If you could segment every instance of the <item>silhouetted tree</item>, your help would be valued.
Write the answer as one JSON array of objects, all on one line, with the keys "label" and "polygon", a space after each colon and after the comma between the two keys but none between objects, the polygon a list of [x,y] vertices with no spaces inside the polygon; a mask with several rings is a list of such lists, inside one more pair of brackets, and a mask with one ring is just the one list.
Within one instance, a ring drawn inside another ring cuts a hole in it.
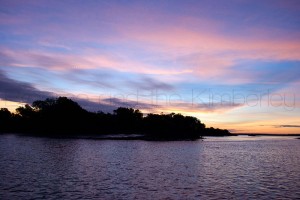
[{"label": "silhouetted tree", "polygon": [[138,110],[136,110],[132,108],[119,108],[115,110],[114,111],[115,123],[120,131],[124,131],[128,132],[129,131],[133,131],[135,132],[139,130],[141,125],[142,121],[143,114]]},{"label": "silhouetted tree", "polygon": [[0,111],[0,132],[4,132],[8,131],[11,125],[12,125],[11,123],[12,119],[12,115],[8,109],[6,108],[1,108]]},{"label": "silhouetted tree", "polygon": [[11,115],[10,111],[6,108],[1,108],[0,111],[0,120],[6,120],[10,119]]},{"label": "silhouetted tree", "polygon": [[22,115],[22,118],[32,119],[36,113],[32,107],[29,105],[27,104],[23,107],[19,107],[16,109],[16,113],[20,115],[21,117]]},{"label": "silhouetted tree", "polygon": [[228,130],[209,128],[205,128],[205,124],[201,123],[197,118],[174,113],[166,114],[153,114],[151,113],[144,117],[143,113],[136,109],[130,108],[119,108],[114,110],[113,114],[109,113],[104,113],[100,111],[96,113],[86,111],[77,103],[65,97],[57,97],[59,98],[34,101],[31,106],[27,104],[16,109],[16,114],[11,113],[5,108],[0,109],[0,131],[5,132],[11,132],[32,133],[40,135],[51,135],[60,136],[82,134],[118,134],[116,133],[129,134],[139,133],[145,135],[147,139],[153,139],[157,140],[164,139],[170,140],[185,139],[197,139],[204,135],[230,135]]}]

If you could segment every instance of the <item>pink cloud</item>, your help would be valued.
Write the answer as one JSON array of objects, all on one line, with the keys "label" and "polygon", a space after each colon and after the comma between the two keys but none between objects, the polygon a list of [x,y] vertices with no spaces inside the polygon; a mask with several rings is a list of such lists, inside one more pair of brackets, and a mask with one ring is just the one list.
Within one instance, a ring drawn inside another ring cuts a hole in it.
[{"label": "pink cloud", "polygon": [[254,59],[277,60],[300,60],[300,41],[291,40],[293,41],[281,39],[283,40],[264,40],[253,38],[234,38],[222,36],[222,33],[208,32],[204,30],[198,31],[193,31],[185,29],[179,26],[175,27],[156,27],[151,30],[137,27],[133,28],[122,29],[125,36],[141,43],[146,46],[149,45],[150,50],[159,52],[168,53],[169,51],[183,54],[196,53],[202,53],[205,55],[214,55],[223,54],[222,57],[226,57],[234,59]]},{"label": "pink cloud", "polygon": [[4,58],[1,64],[6,66],[25,67],[30,67],[47,68],[53,70],[60,70],[83,69],[107,69],[116,70],[122,72],[130,72],[134,73],[167,75],[178,75],[182,74],[191,73],[191,71],[187,69],[168,69],[153,65],[137,61],[131,60],[127,58],[109,54],[98,54],[95,52],[92,54],[85,54],[78,56],[70,54],[62,54],[45,52],[37,51],[24,51],[5,49],[1,49],[0,51]]},{"label": "pink cloud", "polygon": [[[233,71],[231,68],[240,60],[253,60],[272,61],[295,60],[300,60],[300,41],[290,40],[263,40],[252,38],[248,39],[242,38],[232,38],[223,36],[214,32],[196,31],[185,30],[185,29],[178,27],[158,27],[153,30],[141,29],[124,29],[123,34],[127,37],[138,42],[141,46],[145,47],[146,51],[162,54],[165,58],[174,58],[174,55],[178,55],[177,62],[181,63],[181,67],[187,68],[200,78],[225,77],[228,75],[232,75]],[[251,74],[238,74],[243,76],[239,78],[243,82],[251,81]],[[188,59],[182,59],[185,55],[193,55],[188,57]]]},{"label": "pink cloud", "polygon": [[[254,75],[235,72],[232,68],[238,60],[269,60],[273,61],[288,60],[300,60],[300,40],[291,40],[287,38],[274,40],[274,38],[266,39],[259,34],[268,36],[272,30],[267,28],[262,33],[252,28],[251,36],[235,37],[224,34],[223,30],[226,25],[220,20],[218,21],[206,18],[198,18],[187,16],[161,13],[154,9],[150,10],[142,9],[140,4],[134,4],[130,6],[122,6],[112,3],[108,3],[103,10],[100,5],[87,8],[85,7],[71,6],[69,10],[60,5],[50,16],[41,12],[30,13],[30,9],[13,16],[4,16],[3,22],[16,26],[14,30],[17,34],[27,35],[36,34],[37,42],[36,47],[53,47],[76,50],[80,52],[79,56],[75,55],[44,52],[34,50],[26,52],[16,51],[3,51],[10,59],[13,66],[27,66],[47,67],[58,70],[74,68],[87,69],[106,68],[126,72],[172,76],[170,79],[180,79],[180,76],[192,75],[199,79],[204,80],[236,75],[234,80],[222,80],[226,82],[237,83],[250,82]],[[94,49],[90,52],[86,52],[86,48],[79,50],[79,44],[87,42],[115,46],[122,45],[127,47],[119,56],[111,52],[101,53]],[[148,59],[141,59],[137,57],[127,56],[127,48],[137,53],[142,52],[151,57],[156,57],[153,62]],[[174,62],[167,65],[163,64],[156,64],[159,59]],[[35,9],[46,7],[41,3],[32,3]],[[50,8],[64,3],[49,3]],[[110,13],[117,13],[115,16]],[[101,15],[98,14],[101,9]]]}]

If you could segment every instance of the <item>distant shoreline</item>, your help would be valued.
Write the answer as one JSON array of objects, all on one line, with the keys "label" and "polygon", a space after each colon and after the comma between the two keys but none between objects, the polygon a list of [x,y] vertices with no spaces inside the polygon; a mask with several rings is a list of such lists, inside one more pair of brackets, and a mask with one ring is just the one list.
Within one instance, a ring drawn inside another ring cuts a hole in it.
[{"label": "distant shoreline", "polygon": [[89,135],[75,135],[77,134],[71,135],[61,135],[57,134],[51,135],[45,135],[26,133],[11,133],[7,132],[7,133],[0,132],[0,135],[14,135],[24,137],[48,138],[51,139],[74,139],[95,140],[119,140],[130,141],[134,140],[149,141],[171,141],[198,141],[198,140],[202,141],[209,138],[214,137],[223,138],[221,137],[242,136],[258,136],[256,137],[263,136],[281,136],[279,137],[285,136],[289,137],[293,136],[297,138],[294,139],[300,139],[300,134],[236,134],[219,136],[213,135],[205,135],[199,138],[168,138],[152,137],[148,135],[138,134],[117,134]]},{"label": "distant shoreline", "polygon": [[50,135],[46,134],[22,133],[17,133],[5,132],[7,133],[0,132],[0,135],[14,135],[24,137],[48,138],[57,139],[77,139],[98,140],[133,140],[154,141],[193,141],[202,140],[211,137],[225,137],[238,136],[236,135],[203,135],[202,137],[196,138],[191,138],[177,137],[179,138],[173,137],[169,137],[165,138],[157,137],[150,136],[146,134],[108,134],[96,135],[90,134],[92,135],[87,135],[73,134],[75,135],[69,134],[48,134]]},{"label": "distant shoreline", "polygon": [[277,134],[271,133],[273,134],[261,133],[230,133],[233,135],[241,135],[256,136],[300,136],[300,134]]}]

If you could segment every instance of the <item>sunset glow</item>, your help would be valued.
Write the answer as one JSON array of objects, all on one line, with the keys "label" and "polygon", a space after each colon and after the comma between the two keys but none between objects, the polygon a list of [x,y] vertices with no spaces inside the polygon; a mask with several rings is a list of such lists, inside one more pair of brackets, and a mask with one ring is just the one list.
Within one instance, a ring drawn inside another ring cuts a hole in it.
[{"label": "sunset glow", "polygon": [[172,112],[195,116],[207,125],[227,129],[234,133],[280,133],[293,134],[300,133],[300,101],[299,97],[300,77],[300,2],[296,0],[239,1],[235,0],[227,1],[189,0],[183,1],[26,1],[0,0],[0,107],[6,107],[11,110],[25,103],[31,103],[35,100],[61,96],[79,99],[82,106],[88,110],[110,112],[114,109],[121,106],[137,108],[144,112],[167,113]]}]

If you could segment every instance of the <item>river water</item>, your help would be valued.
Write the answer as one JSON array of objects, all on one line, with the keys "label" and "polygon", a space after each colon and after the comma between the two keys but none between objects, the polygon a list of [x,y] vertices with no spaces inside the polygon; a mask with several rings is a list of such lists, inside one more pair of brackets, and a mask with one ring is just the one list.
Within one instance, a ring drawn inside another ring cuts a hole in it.
[{"label": "river water", "polygon": [[198,199],[295,199],[300,198],[300,141],[292,137],[253,137],[243,136],[220,138],[211,138],[200,141],[153,142],[143,141],[68,139],[56,139],[19,136],[12,134],[0,135],[0,199],[38,199],[42,198],[51,199]]}]

